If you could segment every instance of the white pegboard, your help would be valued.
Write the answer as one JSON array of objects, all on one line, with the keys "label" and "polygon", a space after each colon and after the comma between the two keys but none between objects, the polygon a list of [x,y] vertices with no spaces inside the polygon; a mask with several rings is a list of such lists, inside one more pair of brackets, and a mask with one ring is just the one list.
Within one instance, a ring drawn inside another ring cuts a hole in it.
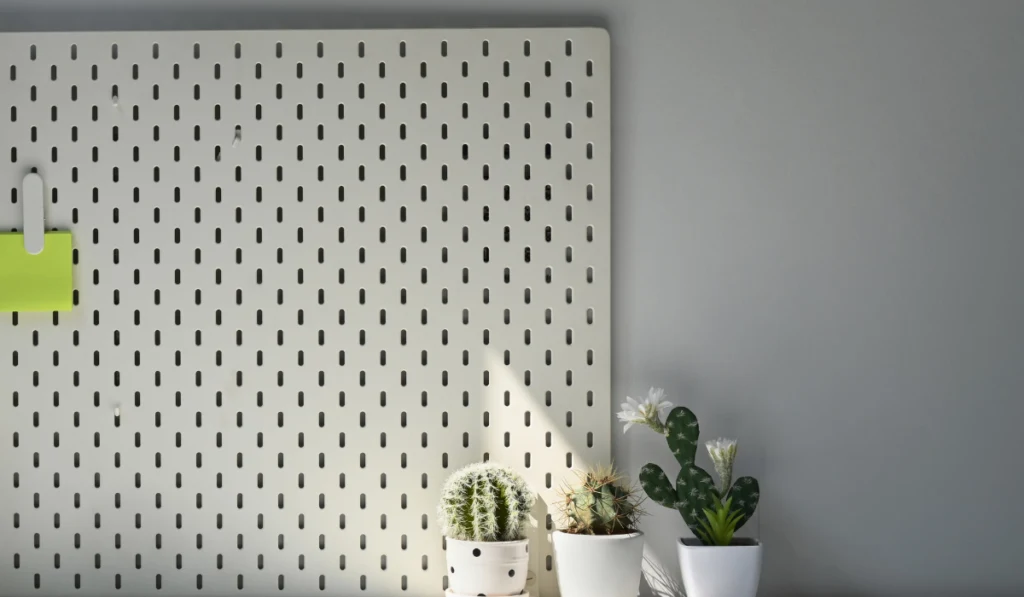
[{"label": "white pegboard", "polygon": [[[46,180],[48,226],[74,232],[76,307],[70,314],[0,314],[0,529],[0,595],[134,594],[441,594],[445,559],[434,513],[439,486],[452,469],[485,457],[519,467],[548,503],[570,466],[608,460],[610,453],[609,45],[606,31],[591,29],[508,29],[504,30],[320,31],[0,34],[0,146],[0,229],[19,224],[18,181],[34,167]],[[538,591],[555,593],[550,547],[542,534],[534,539]]]}]

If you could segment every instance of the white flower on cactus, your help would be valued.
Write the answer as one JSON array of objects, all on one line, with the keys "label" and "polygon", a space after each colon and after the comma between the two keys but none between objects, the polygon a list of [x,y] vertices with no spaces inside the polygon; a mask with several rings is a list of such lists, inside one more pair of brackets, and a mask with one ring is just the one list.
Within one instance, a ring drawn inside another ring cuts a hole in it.
[{"label": "white flower on cactus", "polygon": [[721,438],[706,442],[706,446],[713,460],[724,460],[734,458],[737,446],[736,440]]},{"label": "white flower on cactus", "polygon": [[723,494],[729,490],[731,484],[733,467],[737,451],[737,444],[736,440],[721,438],[706,442],[706,446],[715,468],[720,478],[722,485],[721,489]]},{"label": "white flower on cactus", "polygon": [[651,387],[648,392],[647,396],[644,400],[642,404],[655,410],[656,410],[659,417],[664,416],[668,410],[672,408],[673,404],[669,401],[665,400],[666,393],[664,389]]},{"label": "white flower on cactus", "polygon": [[644,419],[639,410],[640,407],[636,400],[627,396],[627,402],[621,404],[621,411],[617,415],[620,421],[624,422],[624,433],[628,431],[634,424],[643,423]]},{"label": "white flower on cactus", "polygon": [[670,402],[664,399],[665,393],[664,389],[651,387],[645,399],[639,400],[627,396],[626,401],[621,404],[621,411],[617,413],[618,419],[624,423],[624,434],[635,424],[646,425],[662,434],[664,430],[661,420],[667,411],[674,405]]}]

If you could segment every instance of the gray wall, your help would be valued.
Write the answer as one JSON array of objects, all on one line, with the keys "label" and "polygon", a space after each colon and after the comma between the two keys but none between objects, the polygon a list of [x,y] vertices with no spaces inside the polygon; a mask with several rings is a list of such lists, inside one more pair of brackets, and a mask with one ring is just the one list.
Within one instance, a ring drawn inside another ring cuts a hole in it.
[{"label": "gray wall", "polygon": [[[149,0],[94,2],[0,0],[0,29],[223,28],[599,24],[612,30],[615,83],[615,395],[661,385],[700,415],[705,434],[740,437],[739,473],[759,476],[763,494],[759,520],[752,525],[767,546],[761,595],[1024,595],[1022,477],[1024,397],[1024,186],[1024,2],[912,0],[738,2],[734,1],[439,0],[438,4],[390,0],[362,4],[322,1],[260,2]],[[647,523],[651,560],[669,575],[652,581],[657,587],[676,583],[673,541],[684,527],[677,515],[653,504]],[[616,434],[617,464],[633,473],[648,459],[673,466],[663,443],[643,431]]]}]

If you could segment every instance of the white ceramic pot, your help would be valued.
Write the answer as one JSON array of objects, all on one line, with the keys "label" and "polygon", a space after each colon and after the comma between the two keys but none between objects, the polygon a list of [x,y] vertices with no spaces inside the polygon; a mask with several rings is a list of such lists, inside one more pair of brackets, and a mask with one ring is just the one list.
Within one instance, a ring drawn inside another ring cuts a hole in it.
[{"label": "white ceramic pot", "polygon": [[529,557],[529,540],[502,542],[483,542],[463,541],[446,538],[446,553],[448,582],[451,592],[458,595],[477,596],[511,596],[520,595],[524,592],[527,580]]},{"label": "white ceramic pot", "polygon": [[644,541],[643,532],[618,535],[579,535],[557,531],[552,534],[558,583],[562,597],[637,597],[641,575]]},{"label": "white ceramic pot", "polygon": [[680,539],[677,544],[683,583],[687,597],[756,597],[759,581],[762,558],[762,546],[759,540],[745,539],[735,539],[730,546],[704,546],[696,539]]}]

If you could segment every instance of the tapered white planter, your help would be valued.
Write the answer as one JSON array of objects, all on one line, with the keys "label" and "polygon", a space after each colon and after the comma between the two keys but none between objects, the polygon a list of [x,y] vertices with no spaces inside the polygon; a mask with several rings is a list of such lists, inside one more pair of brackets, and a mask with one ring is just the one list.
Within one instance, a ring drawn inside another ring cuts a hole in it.
[{"label": "tapered white planter", "polygon": [[680,539],[677,544],[684,587],[687,597],[756,597],[759,581],[762,558],[762,547],[760,541],[749,539],[735,539],[730,546],[704,546],[696,539]]},{"label": "tapered white planter", "polygon": [[485,542],[463,541],[446,538],[446,547],[447,573],[450,592],[455,595],[499,597],[520,595],[524,592],[527,580],[529,557],[529,540],[502,542]]},{"label": "tapered white planter", "polygon": [[553,535],[553,542],[558,584],[562,597],[636,597],[639,589],[644,542],[643,532],[618,535],[579,535],[556,531]]}]

